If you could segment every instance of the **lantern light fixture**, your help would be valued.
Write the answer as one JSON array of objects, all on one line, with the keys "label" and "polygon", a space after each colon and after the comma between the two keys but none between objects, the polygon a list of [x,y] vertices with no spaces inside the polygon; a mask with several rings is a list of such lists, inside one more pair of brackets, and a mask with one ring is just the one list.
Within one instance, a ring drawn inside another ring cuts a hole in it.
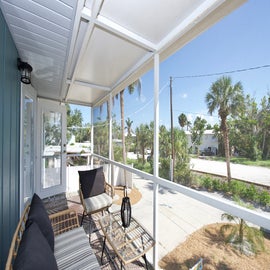
[{"label": "lantern light fixture", "polygon": [[121,210],[121,214],[122,226],[125,228],[129,227],[131,220],[131,208],[130,199],[127,195],[127,187],[125,187],[124,193],[124,198],[122,199]]},{"label": "lantern light fixture", "polygon": [[17,61],[17,66],[21,74],[21,82],[26,84],[30,84],[31,82],[31,73],[33,69],[32,69],[31,65],[30,65],[26,62],[22,62],[20,58],[18,58]]}]

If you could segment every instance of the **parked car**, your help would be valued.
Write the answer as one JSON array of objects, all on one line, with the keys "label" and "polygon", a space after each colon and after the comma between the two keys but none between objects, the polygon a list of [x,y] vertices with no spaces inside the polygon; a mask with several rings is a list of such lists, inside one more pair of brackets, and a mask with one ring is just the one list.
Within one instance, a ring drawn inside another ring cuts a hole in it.
[{"label": "parked car", "polygon": [[215,147],[206,147],[208,148],[204,148],[204,150],[200,151],[200,155],[205,156],[213,156],[217,155],[217,148]]}]

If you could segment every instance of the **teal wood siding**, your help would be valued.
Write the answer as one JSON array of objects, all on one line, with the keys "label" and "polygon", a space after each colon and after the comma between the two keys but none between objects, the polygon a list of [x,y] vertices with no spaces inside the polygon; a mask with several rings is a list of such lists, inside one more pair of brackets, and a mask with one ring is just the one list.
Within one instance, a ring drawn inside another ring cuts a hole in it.
[{"label": "teal wood siding", "polygon": [[19,218],[19,203],[20,199],[19,184],[20,154],[20,90],[19,73],[17,69],[17,60],[18,54],[2,13],[0,9],[0,253],[0,269],[4,269],[10,244]]}]

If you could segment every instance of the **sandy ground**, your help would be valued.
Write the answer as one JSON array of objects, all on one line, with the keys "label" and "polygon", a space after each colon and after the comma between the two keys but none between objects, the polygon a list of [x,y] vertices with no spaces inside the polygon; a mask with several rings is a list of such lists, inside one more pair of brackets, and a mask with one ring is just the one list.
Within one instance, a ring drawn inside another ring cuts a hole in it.
[{"label": "sandy ground", "polygon": [[265,237],[265,245],[266,251],[256,256],[247,256],[242,254],[230,245],[225,243],[223,238],[220,233],[220,227],[223,225],[219,223],[205,226],[199,230],[190,235],[187,240],[164,257],[162,259],[159,263],[160,269],[173,270],[187,270],[191,267],[201,258],[203,258],[203,269],[206,270],[244,270],[256,270],[254,269],[266,270],[270,270],[270,240]]}]

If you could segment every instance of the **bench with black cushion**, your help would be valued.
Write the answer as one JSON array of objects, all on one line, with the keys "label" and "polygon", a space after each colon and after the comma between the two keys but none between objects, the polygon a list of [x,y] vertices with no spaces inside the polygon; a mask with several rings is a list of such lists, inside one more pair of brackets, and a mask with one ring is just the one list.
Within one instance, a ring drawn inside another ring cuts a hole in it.
[{"label": "bench with black cushion", "polygon": [[42,270],[66,269],[70,270],[89,269],[100,269],[97,259],[89,244],[88,238],[83,229],[79,224],[76,211],[69,209],[48,216],[42,201],[35,193],[30,204],[26,207],[20,220],[14,235],[11,245],[6,265],[6,270],[15,269],[35,269]]}]

